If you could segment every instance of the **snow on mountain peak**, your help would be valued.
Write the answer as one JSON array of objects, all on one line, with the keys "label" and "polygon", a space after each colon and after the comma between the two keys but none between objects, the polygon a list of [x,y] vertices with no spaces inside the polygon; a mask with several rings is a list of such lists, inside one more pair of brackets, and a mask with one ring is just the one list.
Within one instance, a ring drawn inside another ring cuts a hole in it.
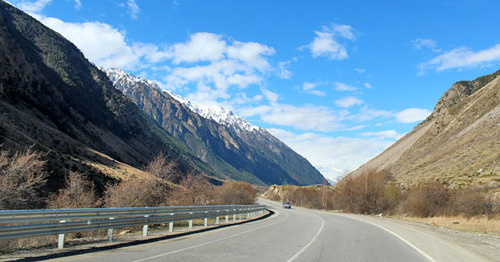
[{"label": "snow on mountain peak", "polygon": [[253,125],[243,118],[229,110],[217,104],[199,104],[195,102],[191,101],[171,92],[165,91],[175,99],[180,102],[187,106],[188,108],[205,118],[210,119],[220,124],[233,127],[239,128],[249,132],[261,129],[258,127]]},{"label": "snow on mountain peak", "polygon": [[140,77],[135,76],[117,68],[111,68],[109,69],[101,68],[100,67],[101,71],[105,72],[115,87],[117,86],[123,91],[126,89],[134,86],[134,84],[138,84],[140,83],[145,84],[153,88],[161,90],[157,83],[154,82]]},{"label": "snow on mountain peak", "polygon": [[143,84],[166,93],[181,103],[187,106],[189,109],[205,118],[210,119],[220,124],[238,129],[241,129],[250,132],[261,129],[258,127],[253,125],[243,118],[235,114],[231,111],[217,104],[200,104],[184,98],[169,91],[162,90],[156,82],[139,77],[130,74],[120,69],[114,68],[107,69],[101,68],[101,70],[107,74],[113,85],[124,92],[130,88],[134,88],[135,84]]}]

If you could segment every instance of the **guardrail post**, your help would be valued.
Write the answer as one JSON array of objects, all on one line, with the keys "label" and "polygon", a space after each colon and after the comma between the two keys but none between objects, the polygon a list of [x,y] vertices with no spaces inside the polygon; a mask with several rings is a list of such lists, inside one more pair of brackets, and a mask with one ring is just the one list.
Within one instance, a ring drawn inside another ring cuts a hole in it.
[{"label": "guardrail post", "polygon": [[[65,234],[59,234],[58,237],[58,249],[63,249],[64,247],[65,238]],[[60,223],[64,223],[67,221],[65,220],[61,220]]]},{"label": "guardrail post", "polygon": [[[189,220],[189,229],[192,229],[193,225],[193,220]],[[193,214],[193,212],[188,213],[191,214]]]},{"label": "guardrail post", "polygon": [[[217,215],[216,218],[216,223],[218,226],[219,222],[219,216]],[[217,212],[218,214],[219,210],[217,210]]]},{"label": "guardrail post", "polygon": [[[206,218],[208,217],[204,218],[204,227],[207,227],[208,225],[208,218]],[[205,211],[205,213],[208,213],[208,211]]]},{"label": "guardrail post", "polygon": [[[113,241],[113,236],[114,230],[115,229],[112,228],[108,229],[108,241],[111,242]],[[113,218],[115,217],[112,217],[108,219],[112,220],[115,219]]]},{"label": "guardrail post", "polygon": [[[143,227],[143,237],[149,236],[148,235],[148,226],[146,223]],[[150,216],[148,215],[143,216],[146,217],[146,218]]]},{"label": "guardrail post", "polygon": [[[169,222],[169,232],[172,233],[174,229],[174,222]],[[175,214],[173,213],[169,214],[173,216]]]},{"label": "guardrail post", "polygon": [[[233,214],[233,222],[236,221],[236,214]],[[236,211],[236,210],[237,209],[233,210]]]},{"label": "guardrail post", "polygon": [[239,220],[242,220],[242,214],[240,212],[239,216]]},{"label": "guardrail post", "polygon": [[229,220],[229,216],[227,214],[225,217],[225,221],[227,224]]}]

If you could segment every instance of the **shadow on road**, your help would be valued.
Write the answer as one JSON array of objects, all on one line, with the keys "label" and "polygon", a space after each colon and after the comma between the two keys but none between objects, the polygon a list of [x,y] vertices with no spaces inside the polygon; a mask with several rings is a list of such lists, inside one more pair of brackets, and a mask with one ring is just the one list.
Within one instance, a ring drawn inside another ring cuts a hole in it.
[{"label": "shadow on road", "polygon": [[275,214],[275,212],[269,209],[266,209],[269,213],[260,217],[234,223],[215,226],[208,228],[199,229],[187,232],[180,233],[166,236],[154,237],[142,240],[136,240],[124,243],[112,244],[106,246],[98,247],[92,247],[84,249],[63,251],[58,253],[35,256],[19,259],[7,260],[10,261],[39,261],[66,257],[78,255],[87,254],[104,251],[133,246],[137,245],[146,244],[182,237],[215,230],[219,229],[261,220],[265,219]]}]

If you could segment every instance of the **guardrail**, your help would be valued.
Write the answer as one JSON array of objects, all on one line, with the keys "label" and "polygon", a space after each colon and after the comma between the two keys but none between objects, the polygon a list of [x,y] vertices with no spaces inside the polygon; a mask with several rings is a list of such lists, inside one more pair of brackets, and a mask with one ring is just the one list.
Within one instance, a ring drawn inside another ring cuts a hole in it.
[{"label": "guardrail", "polygon": [[204,226],[208,226],[208,218],[216,218],[216,224],[219,224],[219,218],[224,216],[227,223],[229,220],[229,216],[232,215],[235,222],[237,214],[240,220],[243,213],[247,218],[252,216],[259,212],[263,213],[266,208],[264,205],[220,205],[218,206],[194,206],[160,207],[116,208],[67,209],[21,210],[10,210],[0,211],[0,239],[7,239],[36,236],[58,234],[59,236],[58,248],[64,248],[65,233],[86,231],[104,229],[108,229],[108,240],[112,241],[114,228],[127,227],[141,225],[143,226],[143,236],[147,236],[149,225],[169,222],[169,232],[173,232],[173,222],[178,221],[188,221],[191,229],[193,220],[204,219]]}]

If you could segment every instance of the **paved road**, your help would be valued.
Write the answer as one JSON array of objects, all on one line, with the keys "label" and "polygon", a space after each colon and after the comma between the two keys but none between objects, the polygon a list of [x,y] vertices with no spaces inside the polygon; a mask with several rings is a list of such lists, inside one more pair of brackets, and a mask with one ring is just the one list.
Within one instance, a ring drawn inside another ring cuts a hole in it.
[{"label": "paved road", "polygon": [[74,256],[60,259],[66,261],[182,261],[341,261],[481,261],[485,259],[464,249],[445,242],[440,238],[398,223],[370,217],[334,214],[301,209],[284,210],[275,203],[261,200],[275,210],[276,214],[267,219],[180,238],[100,252]]}]

